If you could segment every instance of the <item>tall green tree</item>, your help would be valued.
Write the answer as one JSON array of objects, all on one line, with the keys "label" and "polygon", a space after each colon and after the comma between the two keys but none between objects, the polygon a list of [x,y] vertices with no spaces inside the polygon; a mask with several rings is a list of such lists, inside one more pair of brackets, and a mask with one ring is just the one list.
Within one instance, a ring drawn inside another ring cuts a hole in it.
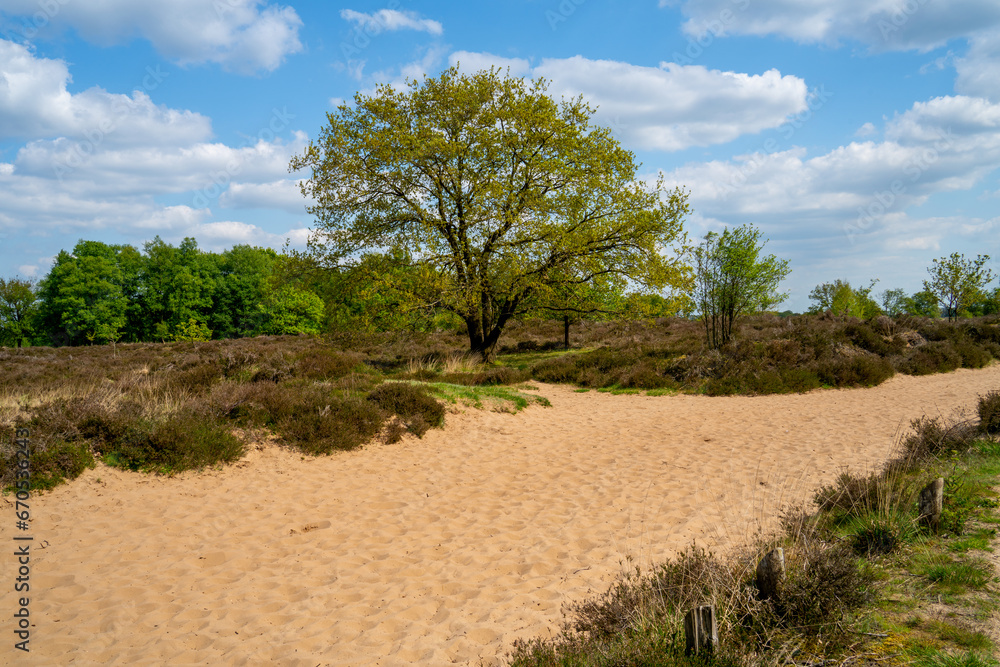
[{"label": "tall green tree", "polygon": [[279,256],[274,250],[246,245],[237,245],[219,255],[207,254],[216,261],[219,271],[212,297],[213,302],[207,324],[214,332],[215,338],[238,338],[252,335],[262,324],[259,306],[265,299],[272,285],[275,268],[280,261]]},{"label": "tall green tree", "polygon": [[907,295],[904,289],[899,288],[884,290],[880,295],[881,307],[885,314],[891,317],[895,317],[901,315],[906,312],[907,304]]},{"label": "tall green tree", "polygon": [[906,300],[905,312],[912,315],[931,318],[939,318],[941,315],[941,309],[937,295],[926,289],[915,293]]},{"label": "tall green tree", "polygon": [[301,189],[315,200],[316,232],[309,245],[332,266],[358,265],[371,253],[407,252],[420,280],[409,293],[427,306],[448,310],[466,322],[471,350],[492,361],[505,324],[531,310],[534,296],[569,279],[587,282],[613,275],[625,277],[637,288],[654,292],[686,284],[688,268],[669,250],[683,240],[682,219],[688,212],[687,193],[639,182],[634,156],[619,145],[608,129],[591,125],[594,110],[580,99],[557,102],[547,95],[545,80],[527,81],[502,75],[497,69],[466,75],[451,67],[438,77],[409,82],[409,90],[397,91],[386,84],[329,114],[317,140],[290,161],[290,171],[311,170]]},{"label": "tall green tree", "polygon": [[32,339],[35,332],[34,321],[38,311],[38,299],[33,281],[15,277],[10,279],[0,279],[0,346],[20,347],[26,339]]},{"label": "tall green tree", "polygon": [[144,340],[172,340],[181,329],[187,328],[193,318],[197,324],[207,324],[213,304],[213,299],[221,271],[215,258],[200,251],[194,238],[185,238],[177,248],[156,237],[144,245],[145,259],[142,278],[144,289],[142,305],[145,323]]},{"label": "tall green tree", "polygon": [[878,281],[874,280],[866,287],[853,288],[848,281],[838,279],[831,283],[824,283],[817,286],[810,292],[809,298],[816,302],[808,311],[812,313],[822,313],[828,311],[837,316],[846,316],[867,319],[881,314],[882,310],[871,296],[871,292]]},{"label": "tall green tree", "polygon": [[122,337],[128,306],[128,299],[123,288],[124,280],[123,265],[130,265],[134,248],[80,240],[71,253],[60,251],[50,272],[39,284],[39,316],[42,327],[52,343],[58,345],[77,345],[96,342],[114,342]]},{"label": "tall green tree", "polygon": [[790,271],[787,260],[778,259],[773,255],[761,255],[767,240],[761,241],[761,231],[750,224],[735,228],[726,228],[721,235],[710,231],[695,251],[695,278],[693,298],[705,328],[707,344],[713,348],[723,347],[732,337],[739,316],[749,313],[769,310],[786,299],[789,294],[776,291],[779,283]]},{"label": "tall green tree", "polygon": [[320,334],[324,313],[324,303],[314,292],[291,285],[284,285],[268,294],[259,308],[261,312],[261,323],[257,333],[268,335]]},{"label": "tall green tree", "polygon": [[948,257],[933,260],[932,266],[927,269],[931,279],[923,281],[924,289],[935,294],[948,316],[949,320],[954,320],[974,303],[984,298],[986,285],[996,276],[985,265],[990,259],[989,255],[978,255],[975,260],[966,260],[962,254],[953,253]]}]

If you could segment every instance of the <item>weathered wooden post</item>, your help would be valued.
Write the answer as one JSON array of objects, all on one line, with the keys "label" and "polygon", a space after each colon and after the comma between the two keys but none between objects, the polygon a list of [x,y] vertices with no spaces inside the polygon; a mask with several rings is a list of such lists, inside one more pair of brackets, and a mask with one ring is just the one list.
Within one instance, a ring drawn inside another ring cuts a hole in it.
[{"label": "weathered wooden post", "polygon": [[712,653],[718,642],[717,629],[714,606],[710,605],[703,605],[689,611],[684,619],[687,655],[699,655]]},{"label": "weathered wooden post", "polygon": [[944,482],[943,478],[938,478],[925,487],[920,493],[919,506],[920,520],[927,525],[936,533],[938,529],[943,508],[943,490]]},{"label": "weathered wooden post", "polygon": [[785,575],[785,566],[783,548],[778,547],[764,556],[759,563],[756,569],[756,584],[762,599],[769,599],[776,596],[779,586]]}]

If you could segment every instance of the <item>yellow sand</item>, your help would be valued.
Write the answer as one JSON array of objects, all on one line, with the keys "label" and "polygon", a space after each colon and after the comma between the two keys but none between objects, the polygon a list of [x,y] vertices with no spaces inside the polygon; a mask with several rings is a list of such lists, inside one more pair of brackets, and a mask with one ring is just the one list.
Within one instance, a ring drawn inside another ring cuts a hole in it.
[{"label": "yellow sand", "polygon": [[[977,395],[1000,387],[1000,366],[919,378],[899,376],[874,389],[815,391],[806,395],[736,398],[615,396],[541,384],[553,408],[532,407],[516,415],[470,411],[448,415],[446,428],[400,442],[322,458],[302,457],[276,446],[258,447],[240,465],[165,479],[100,467],[52,493],[33,499],[32,651],[29,664],[118,665],[168,664],[397,665],[495,664],[513,639],[552,632],[561,621],[560,605],[604,588],[623,568],[667,558],[693,541],[721,549],[772,525],[780,504],[801,501],[847,466],[855,470],[877,466],[888,454],[894,435],[921,414],[951,416],[956,407],[974,408]],[[3,663],[24,658],[12,650],[13,555],[2,556]],[[14,532],[12,498],[6,496],[0,526],[0,541],[9,546]]]}]

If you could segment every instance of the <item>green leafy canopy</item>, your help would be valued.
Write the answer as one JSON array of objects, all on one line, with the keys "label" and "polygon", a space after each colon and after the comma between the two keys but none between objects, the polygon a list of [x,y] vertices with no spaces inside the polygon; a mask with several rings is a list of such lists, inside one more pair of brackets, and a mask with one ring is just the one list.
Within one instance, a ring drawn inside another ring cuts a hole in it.
[{"label": "green leafy canopy", "polygon": [[560,294],[575,293],[575,286],[618,277],[648,292],[684,287],[690,276],[680,258],[684,236],[681,219],[688,213],[687,192],[639,182],[633,154],[622,148],[607,129],[591,125],[594,110],[580,99],[557,101],[547,96],[545,80],[528,81],[503,75],[495,69],[466,76],[455,67],[400,91],[381,85],[373,95],[361,95],[329,114],[317,140],[291,162],[290,170],[312,170],[301,190],[316,202],[309,210],[318,220],[311,247],[334,265],[358,263],[368,254],[390,252],[409,257],[419,271],[410,274],[409,292],[419,304],[452,311],[467,323],[471,348],[490,359],[505,322],[543,304],[554,305]]}]

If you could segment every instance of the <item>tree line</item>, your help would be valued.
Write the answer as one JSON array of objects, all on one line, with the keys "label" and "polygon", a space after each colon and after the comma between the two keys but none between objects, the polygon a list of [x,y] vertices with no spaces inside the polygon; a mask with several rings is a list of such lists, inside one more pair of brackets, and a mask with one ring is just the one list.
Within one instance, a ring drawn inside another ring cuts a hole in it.
[{"label": "tree line", "polygon": [[22,278],[0,279],[0,344],[8,346],[33,345],[74,345],[148,341],[203,340],[283,333],[320,333],[325,305],[315,293],[284,277],[287,260],[271,249],[239,245],[221,253],[201,251],[192,237],[174,247],[157,237],[139,249],[134,246],[80,240],[71,251],[60,250],[49,273],[37,282]]}]

